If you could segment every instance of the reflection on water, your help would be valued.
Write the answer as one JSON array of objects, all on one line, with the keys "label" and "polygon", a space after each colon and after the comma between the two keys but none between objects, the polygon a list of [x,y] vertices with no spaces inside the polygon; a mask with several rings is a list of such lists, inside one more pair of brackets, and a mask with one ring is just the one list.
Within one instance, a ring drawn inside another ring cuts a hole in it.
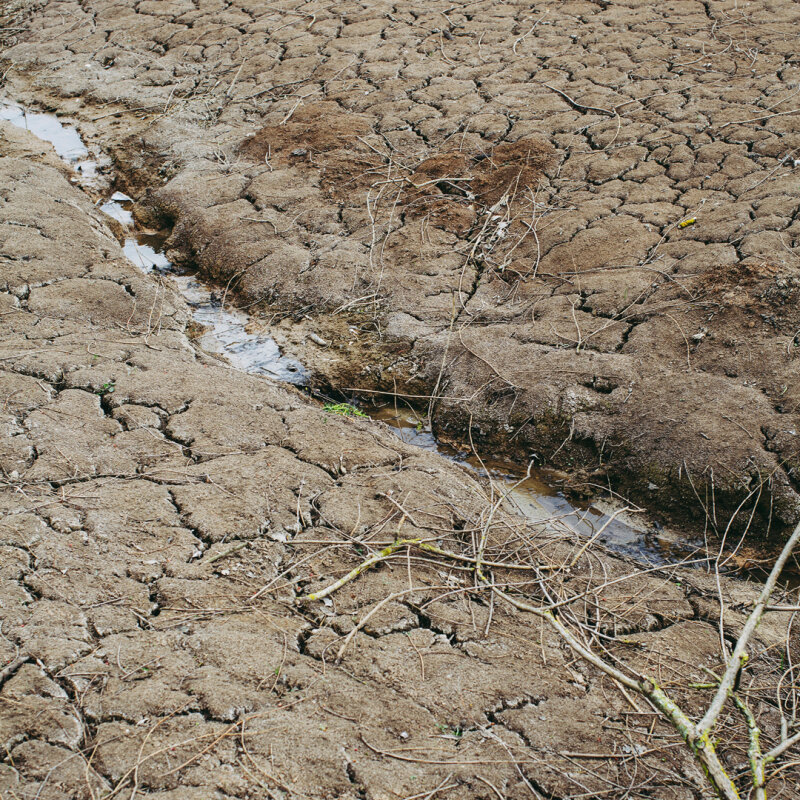
[{"label": "reflection on water", "polygon": [[251,373],[269,376],[282,381],[298,384],[304,383],[308,376],[300,362],[282,355],[278,346],[270,336],[262,333],[251,333],[246,330],[251,318],[245,312],[231,308],[223,309],[212,290],[193,276],[175,275],[174,279],[184,297],[192,308],[194,320],[210,329],[196,340],[204,350],[224,355],[231,364],[238,369]]},{"label": "reflection on water", "polygon": [[171,268],[171,264],[165,256],[151,247],[145,244],[141,244],[135,239],[129,238],[125,240],[123,251],[127,258],[140,269],[144,272],[156,271],[165,272]]},{"label": "reflection on water", "polygon": [[597,540],[614,550],[656,564],[687,557],[693,552],[666,531],[649,526],[636,514],[629,512],[619,513],[621,506],[599,498],[583,503],[570,500],[558,486],[558,478],[553,470],[531,469],[527,476],[514,466],[494,461],[481,461],[475,456],[437,442],[428,425],[412,410],[385,406],[377,409],[365,409],[371,418],[386,422],[403,441],[441,454],[460,463],[475,473],[498,483],[500,492],[505,493],[509,501],[520,513],[533,522],[556,520],[581,537],[590,537],[606,526]]},{"label": "reflection on water", "polygon": [[133,214],[128,205],[133,202],[129,196],[121,192],[115,192],[108,201],[100,205],[101,211],[120,222],[126,228],[133,228],[134,224]]},{"label": "reflection on water", "polygon": [[52,144],[57,154],[76,171],[76,181],[82,185],[92,187],[98,184],[98,161],[91,157],[88,149],[75,128],[63,125],[55,115],[28,111],[19,105],[8,103],[0,103],[0,120],[5,120],[18,127],[28,130],[39,138]]},{"label": "reflection on water", "polygon": [[[195,341],[208,352],[224,356],[235,368],[251,373],[268,376],[286,382],[301,384],[307,379],[307,373],[299,362],[283,355],[274,340],[266,332],[250,332],[251,318],[246,312],[222,304],[215,291],[194,275],[177,273],[163,251],[165,238],[163,234],[131,230],[123,249],[128,259],[144,272],[154,271],[169,274],[193,312],[193,320],[206,329]],[[130,230],[133,222],[131,198],[119,192],[101,206],[102,211],[119,221]]]}]

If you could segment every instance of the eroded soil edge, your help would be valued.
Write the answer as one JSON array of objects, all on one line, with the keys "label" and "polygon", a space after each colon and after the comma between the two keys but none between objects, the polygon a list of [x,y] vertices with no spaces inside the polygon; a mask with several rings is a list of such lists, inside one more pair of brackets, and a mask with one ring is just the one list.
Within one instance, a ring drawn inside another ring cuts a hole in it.
[{"label": "eroded soil edge", "polygon": [[[284,339],[328,386],[438,396],[433,423],[438,433],[465,441],[470,417],[473,440],[482,451],[569,469],[586,485],[600,484],[721,530],[742,501],[756,537],[797,517],[797,306],[795,118],[789,107],[796,59],[787,38],[796,22],[794,4],[781,2],[748,15],[734,5],[689,3],[676,10],[629,4],[562,3],[535,12],[526,6],[472,6],[455,11],[411,5],[271,10],[245,4],[70,5],[70,24],[61,21],[62,4],[47,4],[6,54],[12,88],[75,115],[114,157],[132,193],[165,183],[146,197],[152,212],[175,221],[174,252],[284,323]],[[309,332],[332,344],[321,352]]]}]

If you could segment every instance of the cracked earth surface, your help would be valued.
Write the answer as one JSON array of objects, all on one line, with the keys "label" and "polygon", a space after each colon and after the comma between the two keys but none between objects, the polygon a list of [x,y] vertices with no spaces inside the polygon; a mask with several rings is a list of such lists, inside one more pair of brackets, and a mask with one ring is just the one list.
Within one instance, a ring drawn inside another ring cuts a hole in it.
[{"label": "cracked earth surface", "polygon": [[[574,467],[671,507],[713,497],[720,518],[762,479],[764,517],[795,521],[797,311],[795,129],[797,6],[788,3],[579,3],[525,4],[173,2],[86,2],[7,3],[2,73],[12,98],[72,114],[85,137],[113,156],[117,185],[137,197],[140,221],[172,225],[168,251],[280,320],[272,332],[327,385],[440,395],[433,424],[440,433],[462,438],[471,416],[476,445]],[[375,541],[391,539],[407,507],[403,532],[464,548],[486,508],[486,488],[458,466],[400,442],[379,424],[326,414],[296,390],[234,371],[194,346],[188,308],[167,279],[141,274],[125,258],[108,222],[48,148],[4,122],[0,130],[0,505],[1,794],[27,800],[137,794],[169,800],[264,797],[349,798],[585,796],[703,798],[703,777],[667,729],[523,614],[460,592],[468,573],[405,555],[353,582],[323,605],[298,601],[354,568]],[[719,661],[717,587],[701,573],[642,575],[603,592],[604,607],[580,612],[612,651],[674,686],[702,680]],[[573,559],[580,545],[501,513],[489,541],[498,551],[524,534],[557,563]],[[755,685],[787,646],[787,618],[770,614],[757,632]],[[613,555],[590,553],[563,579],[573,587],[596,586],[631,569]],[[747,584],[724,580],[729,636],[754,594]],[[766,692],[757,706],[765,738],[776,737],[778,714]],[[395,593],[353,638],[340,664],[336,652],[365,612]]]},{"label": "cracked earth surface", "polygon": [[[792,2],[678,2],[659,5],[641,2],[473,3],[283,3],[279,2],[33,2],[35,25],[11,37],[4,61],[10,92],[77,116],[83,132],[113,155],[121,184],[141,201],[140,217],[173,222],[172,255],[231,287],[243,303],[259,303],[269,319],[284,318],[277,338],[311,367],[321,385],[439,396],[432,424],[440,435],[463,440],[471,417],[474,441],[485,451],[572,469],[590,483],[608,484],[655,507],[702,516],[708,507],[718,527],[749,492],[760,495],[759,524],[792,522],[800,509],[796,480],[799,384],[796,379],[798,203],[795,27],[800,13]],[[321,349],[309,332],[331,344]]]}]

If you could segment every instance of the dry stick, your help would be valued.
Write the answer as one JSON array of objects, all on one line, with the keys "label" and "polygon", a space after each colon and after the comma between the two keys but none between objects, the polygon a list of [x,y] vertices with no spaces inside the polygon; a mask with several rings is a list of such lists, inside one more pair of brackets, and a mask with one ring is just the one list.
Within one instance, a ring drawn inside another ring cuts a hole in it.
[{"label": "dry stick", "polygon": [[615,112],[602,108],[584,105],[576,101],[561,90],[547,83],[543,83],[544,86],[560,95],[570,106],[579,111],[595,111],[611,117],[616,116]]},{"label": "dry stick", "polygon": [[774,748],[766,753],[763,758],[765,763],[770,763],[775,760],[787,750],[791,748],[795,744],[800,743],[800,732],[799,732],[782,742]]},{"label": "dry stick", "polygon": [[754,800],[766,800],[765,775],[765,766],[760,744],[760,731],[751,710],[743,700],[736,694],[732,693],[732,699],[744,716],[748,730],[748,754],[754,791],[753,796]]},{"label": "dry stick", "polygon": [[[474,396],[462,397],[437,397],[432,394],[420,395],[401,393],[384,390],[374,390],[357,387],[341,387],[340,391],[347,391],[367,393],[407,399],[420,399],[429,401],[433,399],[443,402],[465,402],[474,400]],[[8,359],[0,358],[0,362],[12,358],[10,356]],[[33,350],[23,354],[24,356]]]},{"label": "dry stick", "polygon": [[323,550],[316,553],[312,553],[299,561],[292,564],[278,575],[276,576],[268,583],[248,598],[248,602],[251,602],[266,592],[283,577],[287,575],[302,564],[325,552],[328,548],[324,548]]},{"label": "dry stick", "polygon": [[515,56],[517,55],[517,46],[523,42],[535,29],[544,18],[549,12],[549,9],[540,16],[526,33],[516,39],[512,47],[512,51]]},{"label": "dry stick", "polygon": [[241,542],[231,547],[224,551],[217,554],[212,557],[201,562],[204,565],[210,564],[222,559],[246,547],[249,541]]},{"label": "dry stick", "polygon": [[698,724],[697,727],[700,732],[708,732],[716,721],[736,681],[736,677],[748,659],[747,646],[766,609],[770,597],[785,565],[800,539],[800,525],[799,523],[781,551],[747,620],[728,661],[728,665],[708,710]]},{"label": "dry stick", "polygon": [[32,660],[30,655],[22,655],[13,660],[0,671],[0,686],[16,673],[17,670],[24,664]]},{"label": "dry stick", "polygon": [[570,568],[574,567],[577,562],[588,548],[596,541],[605,530],[616,518],[618,516],[627,511],[632,511],[633,509],[627,506],[624,507],[613,512],[605,522],[594,535],[585,542],[573,559],[569,566]]},{"label": "dry stick", "polygon": [[482,782],[492,789],[499,799],[500,800],[506,800],[503,794],[491,783],[486,779],[479,775],[475,775],[474,777]]},{"label": "dry stick", "polygon": [[698,733],[706,735],[717,720],[725,702],[732,691],[739,673],[748,659],[747,647],[750,639],[761,619],[780,575],[789,557],[800,540],[800,524],[798,524],[779,555],[737,641],[715,695],[706,713],[697,726]]},{"label": "dry stick", "polygon": [[373,615],[388,603],[408,594],[418,591],[424,591],[427,587],[413,587],[408,589],[393,593],[387,596],[373,607],[357,624],[348,634],[337,652],[336,659],[336,664],[340,662],[348,645],[353,638],[364,626]]},{"label": "dry stick", "polygon": [[522,388],[506,378],[500,373],[496,367],[469,347],[463,340],[462,329],[460,328],[458,332],[460,342],[464,349],[474,357],[486,365],[498,378],[511,387],[515,389],[522,390]]},{"label": "dry stick", "polygon": [[[494,501],[495,484],[490,471],[486,467],[474,445],[472,437],[472,414],[470,414],[468,430],[471,449],[488,477],[492,498],[490,502],[490,510],[486,520],[481,527],[481,536],[475,560],[475,572],[481,581],[485,581],[482,568],[484,553],[491,527],[493,517],[497,510],[506,499],[520,485],[529,478],[533,462],[530,462],[524,476],[500,495],[498,500]],[[461,331],[458,335],[461,339]]]},{"label": "dry stick", "polygon": [[771,780],[778,776],[780,773],[785,771],[794,767],[800,766],[800,760],[794,760],[787,763],[778,768],[771,772],[768,779]]},{"label": "dry stick", "polygon": [[[216,732],[196,736],[177,742],[171,742],[153,751],[142,757],[144,742],[140,750],[136,765],[123,774],[112,791],[104,796],[103,800],[111,800],[125,785],[130,779],[132,774],[136,773],[141,765],[162,754],[191,743],[204,740],[216,735]],[[231,734],[233,730],[249,720],[263,715],[259,713],[242,719],[229,726],[224,733],[215,739],[215,744]],[[188,705],[188,703],[174,711],[167,717],[163,718],[150,729],[148,736],[161,724],[169,719]],[[128,800],[131,800],[138,791],[138,782],[134,787],[134,792]],[[193,758],[183,764],[181,768],[186,766],[194,760]],[[300,698],[294,703],[299,702],[306,698]]]},{"label": "dry stick", "polygon": [[214,747],[224,738],[228,736],[235,729],[246,722],[248,718],[242,718],[229,726],[228,728],[203,749],[196,753],[179,765],[164,773],[158,777],[162,779],[178,772],[195,761]]},{"label": "dry stick", "polygon": [[271,800],[280,800],[277,796],[260,778],[252,773],[244,764],[240,758],[236,762],[247,775],[265,791]]},{"label": "dry stick", "polygon": [[452,773],[449,773],[446,778],[437,785],[433,790],[427,791],[403,798],[403,800],[430,800],[435,794],[448,789],[457,787],[460,784],[456,783],[449,784],[448,782],[452,777]]},{"label": "dry stick", "polygon": [[344,576],[319,592],[311,593],[300,598],[303,600],[322,600],[342,587],[376,564],[386,559],[402,547],[412,543],[419,544],[421,540],[399,539],[394,542],[369,558],[364,561]]},{"label": "dry stick", "polygon": [[133,113],[141,111],[154,111],[158,108],[150,106],[143,106],[145,107],[129,108],[125,108],[93,118],[92,123],[106,118],[120,115],[126,113]]},{"label": "dry stick", "polygon": [[474,241],[470,250],[463,263],[459,278],[458,291],[462,311],[465,307],[463,299],[461,299],[463,282],[467,266],[473,259],[479,247],[482,243],[484,234],[494,214],[504,205],[507,200],[507,191],[500,200],[492,206],[486,210],[486,218],[481,228]]},{"label": "dry stick", "polygon": [[[398,760],[411,763],[420,764],[443,765],[463,766],[478,765],[494,765],[498,764],[503,765],[517,763],[516,761],[508,759],[468,759],[460,760],[438,759],[428,759],[418,758],[402,755],[396,752],[380,749],[369,743],[364,737],[363,733],[358,735],[364,745],[374,753]],[[530,759],[519,759],[518,763],[530,763],[535,764],[540,762]]]},{"label": "dry stick", "polygon": [[531,613],[547,621],[573,650],[585,660],[615,680],[623,686],[639,693],[652,703],[671,723],[680,734],[704,769],[716,793],[724,800],[740,800],[738,792],[719,759],[708,733],[700,734],[695,726],[689,718],[652,678],[643,677],[637,681],[606,662],[580,642],[574,635],[549,609],[536,607],[518,600],[495,587],[493,591],[519,610]]},{"label": "dry stick", "polygon": [[[348,573],[321,591],[302,596],[299,600],[321,600],[338,590],[378,563],[387,559],[400,549],[407,546],[414,546],[425,551],[449,558],[474,564],[478,563],[478,559],[444,550],[416,537],[415,539],[398,539],[380,551],[364,561]],[[509,569],[547,571],[555,569],[553,565],[539,565],[535,566],[527,565],[507,564],[496,562],[489,562],[481,560],[482,565]]]},{"label": "dry stick", "polygon": [[679,323],[671,314],[664,312],[664,316],[668,318],[673,321],[676,326],[681,334],[684,340],[686,347],[687,368],[691,369],[691,363],[690,358],[691,352],[691,348],[687,337]]},{"label": "dry stick", "polygon": [[730,125],[737,125],[766,120],[775,117],[794,114],[800,112],[800,109],[794,109],[789,111],[777,112],[752,118],[745,120],[741,120],[731,121],[719,126],[718,130],[721,130]]},{"label": "dry stick", "polygon": [[242,70],[245,64],[247,59],[244,58],[237,71],[229,87],[225,93],[226,97],[230,97],[235,85]]},{"label": "dry stick", "polygon": [[[138,774],[140,765],[156,753],[151,754],[147,758],[143,759],[144,749],[151,736],[157,728],[171,719],[172,717],[181,712],[189,705],[191,701],[187,701],[183,706],[179,706],[166,716],[157,721],[148,731],[143,740],[140,746],[135,765],[118,781],[117,788],[122,788],[129,778],[132,780],[133,786],[129,800],[133,800],[138,790]],[[110,798],[117,790],[116,788],[108,797]]]},{"label": "dry stick", "polygon": [[[446,365],[451,342],[454,325],[458,315],[455,308],[455,296],[453,296],[452,303],[451,318],[441,364],[434,389],[429,397],[429,402],[427,416],[432,428],[433,424],[433,408],[438,398],[437,396]],[[460,296],[460,284],[459,286],[459,298]]]},{"label": "dry stick", "polygon": [[407,638],[409,642],[419,658],[420,663],[421,679],[422,682],[425,682],[425,666],[424,657],[422,653],[415,643],[411,636],[407,633]]}]

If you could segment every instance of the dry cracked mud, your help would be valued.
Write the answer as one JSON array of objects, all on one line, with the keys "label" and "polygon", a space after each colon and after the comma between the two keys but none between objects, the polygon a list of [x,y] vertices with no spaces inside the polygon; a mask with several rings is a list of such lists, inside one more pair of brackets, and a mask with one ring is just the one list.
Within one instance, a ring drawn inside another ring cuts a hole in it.
[{"label": "dry cracked mud", "polygon": [[18,2],[11,5],[3,70],[10,94],[77,117],[82,132],[113,155],[119,185],[141,201],[140,217],[172,224],[172,255],[228,286],[244,304],[259,303],[267,319],[284,319],[277,338],[313,370],[318,386],[437,397],[432,424],[439,435],[465,441],[471,419],[473,441],[485,451],[571,470],[586,483],[610,486],[653,507],[724,527],[732,510],[758,497],[756,529],[791,523],[800,509],[796,478],[798,415],[797,349],[798,125],[793,99],[798,77],[794,38],[799,12],[794,2],[685,2],[423,3],[178,2]]},{"label": "dry cracked mud", "polygon": [[[0,3],[3,88],[12,99],[72,116],[86,140],[112,156],[115,187],[135,196],[141,223],[169,227],[168,255],[199,270],[272,320],[274,337],[309,368],[320,386],[434,397],[434,430],[521,461],[535,458],[720,527],[745,497],[753,535],[796,520],[798,268],[797,93],[796,3],[732,2],[370,3],[85,0]],[[467,555],[481,529],[488,531],[487,557],[524,552],[544,565],[571,564],[555,581],[598,602],[569,604],[569,613],[614,656],[653,674],[696,714],[706,699],[700,685],[720,663],[720,598],[729,645],[755,595],[753,585],[689,570],[652,572],[609,585],[633,567],[550,526],[533,526],[501,509],[486,522],[491,489],[454,463],[402,443],[379,423],[330,415],[293,388],[239,372],[196,347],[188,308],[168,277],[141,274],[124,256],[114,227],[47,145],[0,122],[0,684],[0,796],[25,800],[138,796],[172,800],[252,798],[707,798],[704,777],[669,725],[571,652],[549,629],[473,587],[471,568],[408,548],[319,603],[301,599],[342,576],[398,533]],[[744,681],[767,742],[778,741],[782,709],[765,686],[800,657],[790,615],[770,611],[758,631]],[[746,759],[745,727],[734,713],[723,721],[732,771]],[[787,767],[775,780],[774,792],[800,797],[798,775]],[[536,584],[501,566],[492,579],[531,592]]]}]

